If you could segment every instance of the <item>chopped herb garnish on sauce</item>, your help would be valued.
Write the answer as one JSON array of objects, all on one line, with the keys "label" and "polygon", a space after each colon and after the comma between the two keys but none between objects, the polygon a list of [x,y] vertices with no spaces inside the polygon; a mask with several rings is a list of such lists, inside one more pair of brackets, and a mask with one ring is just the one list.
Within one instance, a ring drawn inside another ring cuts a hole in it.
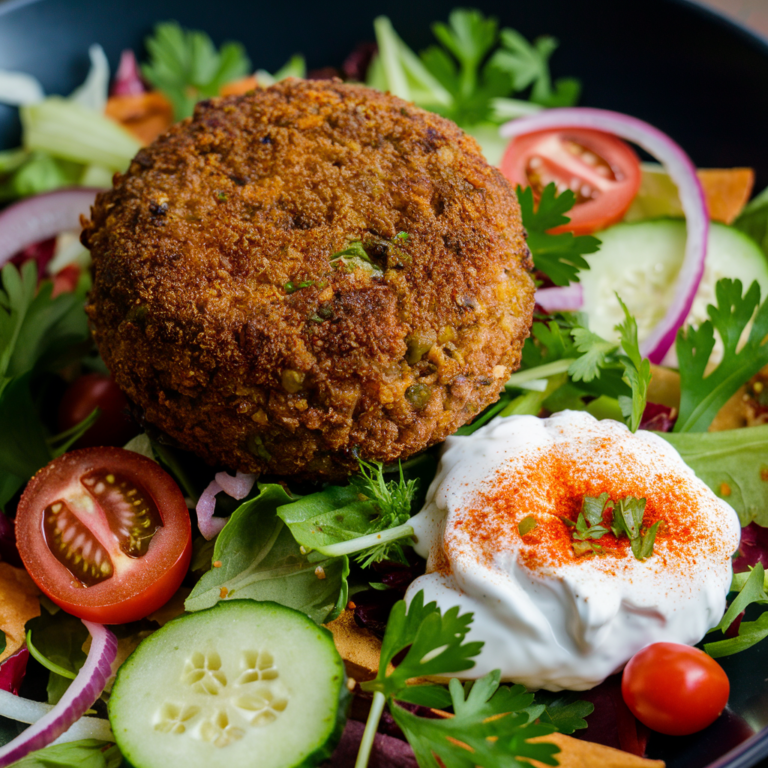
[{"label": "chopped herb garnish on sauce", "polygon": [[537,527],[538,523],[536,519],[533,515],[528,515],[519,522],[518,527],[518,531],[520,536],[524,536],[533,530]]},{"label": "chopped herb garnish on sauce", "polygon": [[[610,500],[608,493],[604,492],[597,497],[584,496],[581,510],[576,522],[563,517],[564,522],[573,529],[573,548],[576,556],[599,554],[604,549],[595,542],[611,531],[617,539],[625,536],[629,539],[632,551],[636,559],[643,560],[652,555],[655,537],[662,521],[658,521],[648,528],[643,529],[643,520],[647,499],[628,496],[615,502]],[[606,510],[611,512],[610,529],[604,525],[603,517]]]}]

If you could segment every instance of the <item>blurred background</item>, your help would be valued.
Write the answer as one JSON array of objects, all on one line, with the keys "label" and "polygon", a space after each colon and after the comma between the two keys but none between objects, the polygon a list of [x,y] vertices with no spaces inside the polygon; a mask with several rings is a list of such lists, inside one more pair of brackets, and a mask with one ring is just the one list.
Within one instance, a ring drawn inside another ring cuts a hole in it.
[{"label": "blurred background", "polygon": [[768,40],[768,0],[698,0],[701,4],[709,7],[749,27]]}]

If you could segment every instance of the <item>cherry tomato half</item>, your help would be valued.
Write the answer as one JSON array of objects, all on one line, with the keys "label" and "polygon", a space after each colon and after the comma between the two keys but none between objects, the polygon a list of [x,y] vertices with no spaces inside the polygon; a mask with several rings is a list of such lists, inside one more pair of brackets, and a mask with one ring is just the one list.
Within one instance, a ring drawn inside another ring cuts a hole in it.
[{"label": "cherry tomato half", "polygon": [[576,204],[567,215],[572,219],[569,223],[553,229],[553,233],[569,231],[578,234],[587,234],[604,228],[620,220],[624,215],[638,191],[641,180],[640,163],[634,151],[622,140],[610,134],[589,129],[574,128],[541,131],[517,137],[510,142],[501,163],[501,170],[514,187],[532,187],[536,200],[550,182],[556,182],[559,193],[569,187],[576,195]]},{"label": "cherry tomato half", "polygon": [[638,719],[653,730],[670,735],[686,735],[694,733],[711,724],[727,705],[730,687],[728,677],[716,661],[699,649],[676,643],[660,642],[648,646],[636,654],[625,667],[622,679],[622,695],[628,707]]},{"label": "cherry tomato half", "polygon": [[131,451],[111,447],[83,449],[62,455],[38,472],[26,488],[19,503],[16,520],[17,546],[24,565],[37,586],[55,603],[73,615],[99,623],[112,624],[133,621],[148,615],[168,601],[180,585],[191,560],[191,528],[189,514],[182,494],[175,482],[156,462]]},{"label": "cherry tomato half", "polygon": [[125,396],[111,377],[100,373],[89,373],[78,378],[67,389],[60,403],[58,415],[58,425],[61,432],[65,431],[77,425],[98,407],[101,411],[96,421],[91,427],[77,442],[77,446],[82,448],[97,446],[122,446],[138,433],[138,427],[127,414],[129,405]]}]

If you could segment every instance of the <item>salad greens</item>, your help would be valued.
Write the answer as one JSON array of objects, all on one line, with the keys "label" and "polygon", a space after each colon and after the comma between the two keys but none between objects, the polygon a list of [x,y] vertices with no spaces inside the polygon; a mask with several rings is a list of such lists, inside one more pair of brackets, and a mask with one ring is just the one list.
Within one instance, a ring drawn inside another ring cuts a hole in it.
[{"label": "salad greens", "polygon": [[766,470],[767,466],[765,458],[768,453],[768,424],[744,429],[698,433],[658,433],[674,447],[699,478],[703,481],[718,495],[729,503],[737,511],[742,527],[752,522],[768,528],[768,516]]},{"label": "salad greens", "polygon": [[53,745],[37,751],[31,754],[14,764],[14,768],[119,768],[123,763],[123,758],[116,745],[95,739],[84,739],[67,743]]},{"label": "salad greens", "polygon": [[407,563],[402,545],[411,543],[412,527],[407,524],[412,514],[412,504],[418,485],[418,479],[405,479],[401,465],[399,481],[385,481],[381,463],[359,460],[360,474],[354,477],[346,488],[332,485],[319,492],[278,508],[277,514],[287,524],[296,540],[308,552],[313,550],[323,556],[334,557],[357,554],[357,561],[364,567],[386,560]]},{"label": "salad greens", "polygon": [[186,611],[196,611],[211,607],[225,598],[247,598],[259,600],[272,600],[304,612],[320,623],[333,619],[347,605],[349,564],[346,556],[311,560],[304,553],[288,527],[276,513],[277,508],[290,502],[291,498],[280,484],[259,485],[259,495],[242,504],[231,516],[216,540],[212,557],[212,567],[199,581],[185,602]]},{"label": "salad greens", "polygon": [[142,67],[142,73],[148,82],[168,96],[174,108],[174,118],[178,121],[192,114],[195,104],[202,99],[217,96],[222,86],[250,73],[250,62],[241,43],[227,42],[217,51],[209,36],[201,31],[183,30],[175,21],[157,24],[153,34],[145,40],[150,61]]},{"label": "salad greens", "polygon": [[[737,593],[720,622],[711,632],[719,631],[725,634],[743,611],[751,604],[768,605],[768,585],[763,565],[759,563],[747,572],[734,574],[731,591]],[[768,612],[764,612],[754,621],[741,621],[738,625],[738,634],[723,640],[706,643],[703,650],[714,658],[725,657],[745,650],[768,636]]]},{"label": "salad greens", "polygon": [[[500,672],[496,670],[473,682],[462,684],[455,678],[450,681],[447,699],[444,687],[433,685],[407,686],[410,679],[426,676],[444,676],[472,668],[483,642],[465,640],[473,619],[472,613],[460,614],[458,606],[441,613],[435,602],[423,604],[423,591],[418,591],[407,608],[404,601],[397,602],[391,611],[382,645],[378,673],[375,679],[362,684],[362,688],[375,694],[356,766],[366,766],[379,720],[386,705],[413,748],[420,766],[455,768],[518,766],[529,766],[534,759],[549,765],[557,765],[558,746],[545,743],[532,744],[529,740],[556,731],[558,720],[568,732],[586,725],[581,717],[591,713],[592,707],[587,702],[559,701],[565,711],[558,715],[558,698],[549,698],[551,712],[545,704],[534,705],[534,697],[522,685],[500,686]],[[439,719],[421,717],[398,705],[398,701],[453,707],[453,716]],[[401,657],[396,667],[391,666],[396,657]]]},{"label": "salad greens", "polygon": [[[490,162],[497,164],[507,143],[498,136],[498,126],[507,120],[545,107],[570,106],[578,101],[581,83],[573,78],[559,79],[553,84],[549,72],[549,60],[557,45],[555,38],[541,37],[531,44],[516,31],[505,27],[499,30],[497,20],[476,10],[456,9],[450,13],[448,24],[439,22],[433,25],[433,32],[439,43],[418,54],[411,50],[397,34],[388,18],[379,16],[374,23],[378,53],[369,70],[366,84],[379,90],[387,91],[451,119],[478,140]],[[530,100],[509,98],[530,88]]]},{"label": "salad greens", "polygon": [[762,249],[768,258],[768,187],[749,202],[734,223],[735,227],[751,237]]},{"label": "salad greens", "polygon": [[7,503],[27,480],[52,459],[66,451],[92,423],[95,413],[69,433],[54,436],[47,430],[40,416],[39,391],[47,376],[81,357],[93,347],[83,306],[90,281],[87,275],[83,276],[74,292],[52,298],[53,283],[45,281],[38,286],[37,265],[33,262],[26,262],[19,271],[13,264],[5,264],[0,274],[0,432],[3,436],[0,446],[0,509],[4,508]]}]

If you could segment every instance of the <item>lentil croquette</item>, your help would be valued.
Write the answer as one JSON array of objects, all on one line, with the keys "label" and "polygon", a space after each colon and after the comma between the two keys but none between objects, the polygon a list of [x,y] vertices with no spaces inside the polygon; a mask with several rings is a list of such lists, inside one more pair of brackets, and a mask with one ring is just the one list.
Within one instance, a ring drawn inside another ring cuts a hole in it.
[{"label": "lentil croquette", "polygon": [[451,122],[390,95],[336,81],[288,81],[244,95],[199,103],[194,114],[137,154],[126,174],[116,176],[113,189],[99,195],[82,237],[94,260],[94,284],[87,310],[98,347],[113,376],[151,423],[209,462],[235,470],[335,478],[357,469],[357,456],[388,462],[405,458],[447,437],[496,399],[508,375],[518,367],[534,306],[530,259],[515,194],[501,174],[484,160],[476,142]]}]

